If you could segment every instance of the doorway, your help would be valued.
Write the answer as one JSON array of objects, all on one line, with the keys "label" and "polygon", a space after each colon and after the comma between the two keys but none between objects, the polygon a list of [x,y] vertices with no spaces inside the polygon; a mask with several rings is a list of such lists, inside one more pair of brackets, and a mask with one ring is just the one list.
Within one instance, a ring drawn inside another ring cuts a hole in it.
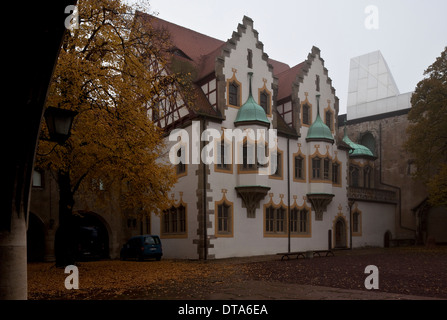
[{"label": "doorway", "polygon": [[335,226],[335,248],[346,248],[347,246],[347,232],[346,223],[344,219],[339,217],[336,221]]},{"label": "doorway", "polygon": [[[83,212],[73,216],[70,224],[72,235],[73,254],[76,261],[95,260],[109,258],[109,233],[105,222],[98,214],[91,212]],[[67,250],[59,245],[62,230],[58,229],[56,233],[55,242],[55,250]]]},{"label": "doorway", "polygon": [[388,248],[390,247],[390,243],[392,238],[391,232],[389,231],[387,231],[384,236],[384,248]]}]

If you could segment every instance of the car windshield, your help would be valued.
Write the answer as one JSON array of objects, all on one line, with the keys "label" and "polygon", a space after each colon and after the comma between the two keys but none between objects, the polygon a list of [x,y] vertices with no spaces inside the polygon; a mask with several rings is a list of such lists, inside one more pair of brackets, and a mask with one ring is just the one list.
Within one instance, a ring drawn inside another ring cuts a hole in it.
[{"label": "car windshield", "polygon": [[160,242],[158,238],[159,237],[155,237],[149,236],[145,238],[145,244],[159,244]]}]

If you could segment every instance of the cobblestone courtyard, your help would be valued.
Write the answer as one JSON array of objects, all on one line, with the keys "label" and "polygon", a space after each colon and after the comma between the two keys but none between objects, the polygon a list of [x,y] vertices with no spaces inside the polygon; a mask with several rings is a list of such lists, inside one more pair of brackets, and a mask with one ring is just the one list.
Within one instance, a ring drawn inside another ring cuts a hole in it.
[{"label": "cobblestone courtyard", "polygon": [[[281,261],[279,256],[266,256],[205,261],[170,260],[140,262],[109,260],[79,263],[79,290],[66,290],[64,284],[65,279],[68,275],[50,263],[31,263],[28,268],[29,299],[35,300],[62,299],[243,299],[407,299],[409,295],[430,298],[447,299],[447,247],[442,246],[431,249],[420,247],[413,247],[382,249],[365,249],[336,251],[334,257],[327,257]],[[369,291],[365,289],[364,282],[367,276],[364,272],[367,265],[376,265],[379,271],[379,290]]]}]

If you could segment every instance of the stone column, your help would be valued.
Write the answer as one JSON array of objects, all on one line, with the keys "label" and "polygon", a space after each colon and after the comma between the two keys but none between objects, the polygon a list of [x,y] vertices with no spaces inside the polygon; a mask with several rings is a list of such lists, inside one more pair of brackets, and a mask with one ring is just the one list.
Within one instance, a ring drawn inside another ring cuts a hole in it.
[{"label": "stone column", "polygon": [[6,231],[4,230],[0,231],[0,300],[10,299],[11,300],[27,300],[27,258],[26,235],[26,222],[23,217],[19,218],[14,215],[11,218],[11,231]]}]

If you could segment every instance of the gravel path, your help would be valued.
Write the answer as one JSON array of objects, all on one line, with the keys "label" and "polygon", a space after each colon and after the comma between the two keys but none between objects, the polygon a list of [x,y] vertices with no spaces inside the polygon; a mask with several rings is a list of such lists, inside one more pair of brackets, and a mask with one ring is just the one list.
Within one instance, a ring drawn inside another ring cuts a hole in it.
[{"label": "gravel path", "polygon": [[428,251],[424,248],[398,248],[390,249],[358,250],[342,252],[337,252],[334,257],[280,261],[270,261],[250,263],[243,266],[244,271],[251,280],[274,281],[307,285],[332,287],[346,289],[365,290],[364,283],[369,274],[365,274],[365,268],[369,265],[377,266],[379,273],[379,292],[384,292],[423,296],[447,299],[447,248],[442,247]]}]

